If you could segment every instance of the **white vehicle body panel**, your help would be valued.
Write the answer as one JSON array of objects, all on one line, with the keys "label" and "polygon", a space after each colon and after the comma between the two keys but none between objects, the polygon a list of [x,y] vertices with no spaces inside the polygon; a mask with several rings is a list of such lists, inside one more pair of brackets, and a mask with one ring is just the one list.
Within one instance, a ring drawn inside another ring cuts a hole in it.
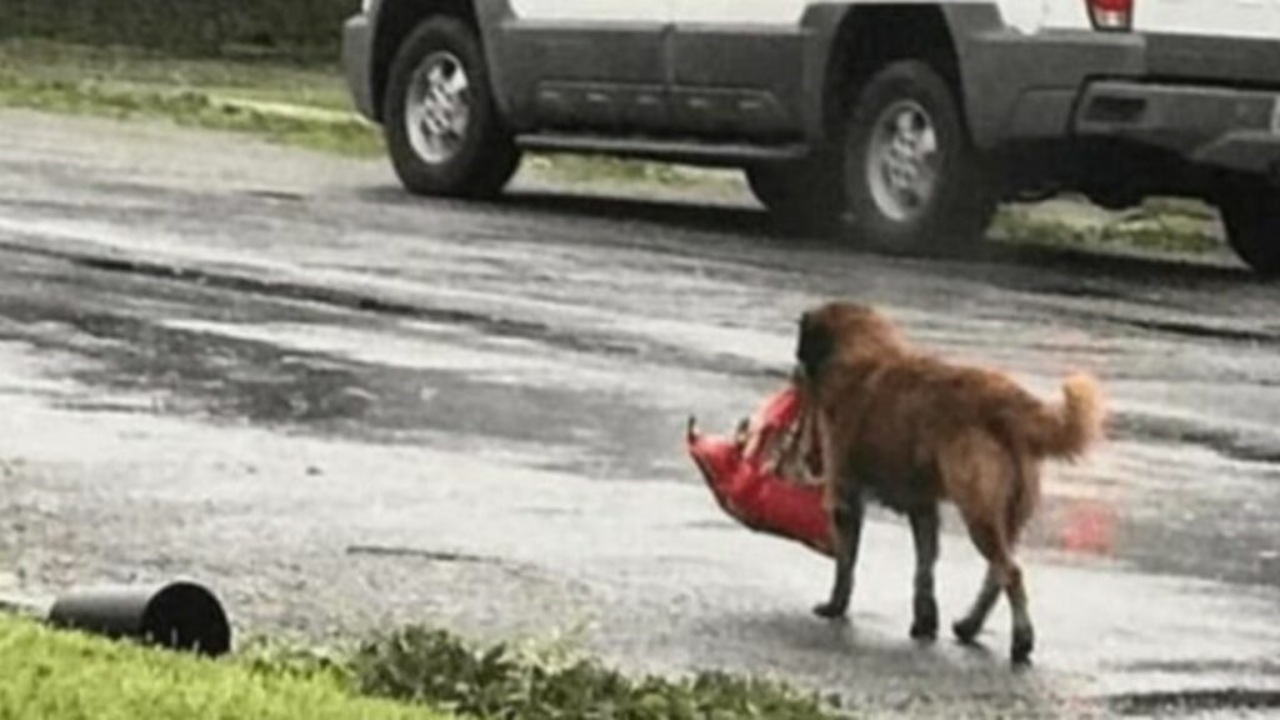
[{"label": "white vehicle body panel", "polygon": [[[674,21],[678,23],[740,25],[764,24],[771,25],[797,25],[807,8],[815,3],[808,0],[673,0]],[[1046,7],[1048,0],[999,0],[997,4],[1006,23],[1027,31],[1033,31],[1043,26],[1047,14]],[[897,4],[963,5],[992,4],[975,0],[900,0]],[[850,4],[884,4],[853,0]]]},{"label": "white vehicle body panel", "polygon": [[511,0],[512,10],[518,19],[537,21],[659,23],[670,23],[672,15],[672,0]]},{"label": "white vehicle body panel", "polygon": [[[518,18],[532,21],[676,23],[736,26],[753,25],[798,26],[806,10],[815,3],[809,0],[510,0],[513,11]],[[1046,26],[1087,27],[1089,23],[1083,0],[996,0],[1005,23],[1025,32],[1034,32]],[[992,4],[983,0],[899,0],[899,4],[963,5]],[[865,4],[855,0],[848,4]]]},{"label": "white vehicle body panel", "polygon": [[1135,30],[1142,31],[1191,35],[1267,39],[1280,39],[1280,0],[1137,0],[1135,4]]}]

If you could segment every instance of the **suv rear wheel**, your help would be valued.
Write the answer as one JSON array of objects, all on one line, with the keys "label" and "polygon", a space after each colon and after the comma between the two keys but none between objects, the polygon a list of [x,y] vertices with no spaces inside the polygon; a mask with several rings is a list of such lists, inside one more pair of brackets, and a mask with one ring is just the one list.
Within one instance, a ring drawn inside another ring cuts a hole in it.
[{"label": "suv rear wheel", "polygon": [[880,250],[895,252],[949,251],[969,246],[981,238],[997,205],[977,150],[972,146],[955,97],[946,81],[929,64],[911,59],[888,64],[866,83],[852,105],[845,130],[844,169],[848,205],[852,213],[854,238]]},{"label": "suv rear wheel", "polygon": [[385,98],[384,131],[393,167],[407,190],[418,194],[472,197],[485,197],[499,193],[514,173],[520,160],[512,135],[504,128],[495,108],[484,58],[475,32],[463,22],[449,17],[435,17],[424,22],[402,44],[393,62]]},{"label": "suv rear wheel", "polygon": [[1280,277],[1280,191],[1261,178],[1240,183],[1228,189],[1220,200],[1219,205],[1227,231],[1229,244],[1238,256],[1258,275],[1269,278]]}]

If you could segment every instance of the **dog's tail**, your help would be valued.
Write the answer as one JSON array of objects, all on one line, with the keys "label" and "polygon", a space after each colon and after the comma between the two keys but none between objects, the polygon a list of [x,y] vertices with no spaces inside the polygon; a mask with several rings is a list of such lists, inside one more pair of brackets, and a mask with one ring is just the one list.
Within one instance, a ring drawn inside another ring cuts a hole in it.
[{"label": "dog's tail", "polygon": [[1098,384],[1090,375],[1075,374],[1068,377],[1062,385],[1063,401],[1058,405],[1042,404],[1037,412],[1033,413],[1024,426],[1026,442],[1038,456],[1074,460],[1082,456],[1102,434],[1105,417],[1103,394]]}]

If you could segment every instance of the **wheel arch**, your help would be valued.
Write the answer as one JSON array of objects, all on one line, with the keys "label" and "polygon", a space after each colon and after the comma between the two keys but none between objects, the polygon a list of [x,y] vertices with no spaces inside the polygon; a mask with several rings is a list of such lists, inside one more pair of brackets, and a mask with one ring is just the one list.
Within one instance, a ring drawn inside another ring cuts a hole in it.
[{"label": "wheel arch", "polygon": [[977,36],[1005,27],[998,8],[994,4],[860,3],[824,3],[810,7],[803,21],[811,36],[806,65],[806,136],[820,145],[832,139],[851,98],[849,92],[886,63],[911,57],[927,61],[948,81],[968,128],[979,146],[985,146],[991,119],[982,110],[981,80],[975,77],[969,61]]},{"label": "wheel arch", "polygon": [[476,32],[487,63],[491,83],[500,112],[506,109],[498,75],[500,71],[490,42],[503,19],[511,13],[509,0],[382,0],[376,17],[371,58],[371,82],[374,113],[377,120],[383,121],[385,97],[393,61],[403,42],[422,22],[431,17],[444,16],[456,18],[470,25]]}]

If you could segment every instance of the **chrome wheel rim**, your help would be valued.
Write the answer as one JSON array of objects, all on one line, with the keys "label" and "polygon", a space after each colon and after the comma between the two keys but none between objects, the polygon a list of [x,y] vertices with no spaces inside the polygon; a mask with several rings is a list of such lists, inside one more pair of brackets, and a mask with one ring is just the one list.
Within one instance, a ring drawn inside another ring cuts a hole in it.
[{"label": "chrome wheel rim", "polygon": [[416,153],[427,163],[436,164],[447,162],[460,152],[471,122],[471,104],[470,83],[464,67],[458,57],[445,51],[430,54],[414,73],[407,91],[404,119],[410,142]]},{"label": "chrome wheel rim", "polygon": [[887,217],[897,221],[910,221],[922,213],[932,199],[937,185],[941,156],[937,134],[933,121],[924,107],[914,100],[903,100],[889,106],[878,117],[872,129],[865,167],[869,187],[877,208]]}]

